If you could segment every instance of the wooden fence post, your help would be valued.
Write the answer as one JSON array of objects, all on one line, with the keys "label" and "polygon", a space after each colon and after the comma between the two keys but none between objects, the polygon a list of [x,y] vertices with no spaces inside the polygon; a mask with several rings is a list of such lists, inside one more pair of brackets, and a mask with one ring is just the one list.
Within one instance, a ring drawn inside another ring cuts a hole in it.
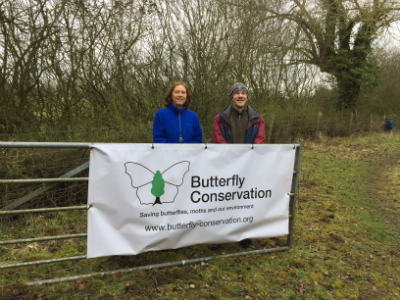
[{"label": "wooden fence post", "polygon": [[274,124],[275,114],[272,114],[271,121],[270,119],[269,129],[267,143],[270,143],[271,142],[272,134],[273,126]]},{"label": "wooden fence post", "polygon": [[373,118],[371,113],[370,118],[370,130],[368,131],[372,132],[373,126]]},{"label": "wooden fence post", "polygon": [[353,112],[350,112],[350,116],[349,131],[349,137],[351,134],[353,123]]}]

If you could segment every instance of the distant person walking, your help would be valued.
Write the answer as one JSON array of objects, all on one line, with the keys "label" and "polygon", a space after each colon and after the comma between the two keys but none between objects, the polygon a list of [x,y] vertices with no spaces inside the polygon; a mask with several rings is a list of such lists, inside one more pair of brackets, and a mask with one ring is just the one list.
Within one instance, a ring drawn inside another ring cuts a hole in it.
[{"label": "distant person walking", "polygon": [[164,104],[166,107],[157,111],[153,123],[153,139],[154,143],[203,143],[203,135],[198,116],[192,111],[188,109],[192,102],[192,94],[188,86],[183,82],[175,82],[170,88],[166,94]]},{"label": "distant person walking", "polygon": [[393,122],[391,118],[388,118],[386,121],[386,122],[385,126],[387,131],[389,132],[393,132],[392,131],[394,127],[394,126]]}]

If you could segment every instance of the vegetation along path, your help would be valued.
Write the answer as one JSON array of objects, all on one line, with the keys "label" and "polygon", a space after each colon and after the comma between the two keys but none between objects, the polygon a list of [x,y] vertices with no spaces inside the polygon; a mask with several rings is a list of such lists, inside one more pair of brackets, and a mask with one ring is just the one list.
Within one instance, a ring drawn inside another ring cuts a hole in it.
[{"label": "vegetation along path", "polygon": [[[295,227],[294,249],[286,252],[221,259],[196,265],[79,280],[75,282],[49,286],[27,287],[20,283],[6,284],[0,289],[0,299],[367,299],[400,299],[400,146],[400,137],[397,133],[346,138],[322,139],[317,142],[305,142],[302,160],[302,171],[306,173],[305,183],[300,188]],[[121,268],[133,266],[138,263],[157,263],[174,260],[213,255],[205,244],[176,250],[148,253],[134,257],[119,257],[118,264]],[[237,243],[222,245],[217,254],[241,251]],[[16,282],[18,278],[11,279],[18,274],[8,270],[1,275],[9,282]],[[255,240],[257,248],[270,247],[272,240]],[[97,271],[93,263],[93,269],[85,271]]]}]

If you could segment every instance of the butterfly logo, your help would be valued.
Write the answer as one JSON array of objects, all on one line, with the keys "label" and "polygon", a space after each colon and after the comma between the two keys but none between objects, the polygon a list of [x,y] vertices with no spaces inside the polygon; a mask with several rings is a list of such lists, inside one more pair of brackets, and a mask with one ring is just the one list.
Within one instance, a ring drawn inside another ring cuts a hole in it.
[{"label": "butterfly logo", "polygon": [[[184,176],[189,170],[190,162],[186,161],[182,161],[171,166],[162,172],[158,170],[154,172],[140,163],[130,162],[125,163],[125,172],[130,178],[132,187],[136,189],[136,194],[142,206],[143,205],[151,205],[166,203],[173,203],[179,191],[179,187],[183,184]],[[149,197],[151,193],[156,199]]]}]

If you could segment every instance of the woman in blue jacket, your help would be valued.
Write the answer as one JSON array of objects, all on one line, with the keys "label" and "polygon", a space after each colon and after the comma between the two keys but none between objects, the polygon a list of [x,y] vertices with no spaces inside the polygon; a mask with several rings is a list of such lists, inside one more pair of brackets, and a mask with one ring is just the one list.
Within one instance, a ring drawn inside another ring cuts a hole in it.
[{"label": "woman in blue jacket", "polygon": [[165,97],[165,105],[166,107],[157,111],[154,119],[153,128],[153,139],[154,143],[202,143],[202,131],[198,117],[194,112],[188,109],[192,101],[192,95],[187,85],[183,82],[175,82],[170,88]]}]

